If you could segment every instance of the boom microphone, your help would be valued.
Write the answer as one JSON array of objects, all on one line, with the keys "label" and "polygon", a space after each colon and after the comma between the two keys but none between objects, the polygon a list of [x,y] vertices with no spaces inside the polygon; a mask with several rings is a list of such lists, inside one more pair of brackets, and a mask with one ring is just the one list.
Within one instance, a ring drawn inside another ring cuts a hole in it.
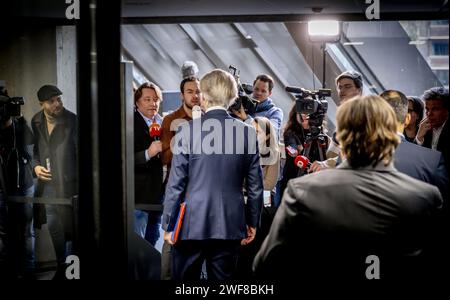
[{"label": "boom microphone", "polygon": [[295,161],[294,162],[297,167],[303,170],[308,169],[311,165],[311,164],[309,160],[306,156],[300,155],[298,155],[295,159]]},{"label": "boom microphone", "polygon": [[198,67],[196,63],[192,61],[185,61],[182,66],[181,68],[182,78],[184,79],[190,77],[197,77],[197,75],[199,71]]}]

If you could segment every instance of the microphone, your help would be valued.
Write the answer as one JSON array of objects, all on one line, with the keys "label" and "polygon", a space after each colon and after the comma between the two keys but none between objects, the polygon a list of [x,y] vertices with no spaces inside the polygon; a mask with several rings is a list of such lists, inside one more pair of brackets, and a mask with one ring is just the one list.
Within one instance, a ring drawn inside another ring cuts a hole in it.
[{"label": "microphone", "polygon": [[182,78],[184,79],[190,77],[197,77],[197,75],[199,71],[198,67],[196,63],[192,61],[185,61],[182,66],[181,68]]},{"label": "microphone", "polygon": [[201,117],[202,111],[200,107],[201,106],[196,105],[194,107],[193,105],[192,112],[192,119],[196,119]]},{"label": "microphone", "polygon": [[285,91],[290,92],[288,93],[302,94],[305,92],[305,89],[297,87],[290,86],[286,86],[285,89]]},{"label": "microphone", "polygon": [[161,127],[157,122],[153,122],[150,126],[149,129],[149,133],[150,137],[154,139],[156,141],[160,140],[161,132]]},{"label": "microphone", "polygon": [[288,154],[292,157],[297,157],[298,153],[297,149],[296,149],[293,147],[289,145],[287,147],[286,145],[286,150]]},{"label": "microphone", "polygon": [[298,155],[295,159],[295,161],[294,162],[297,167],[303,170],[307,169],[309,168],[311,164],[309,160],[306,156],[300,155]]}]

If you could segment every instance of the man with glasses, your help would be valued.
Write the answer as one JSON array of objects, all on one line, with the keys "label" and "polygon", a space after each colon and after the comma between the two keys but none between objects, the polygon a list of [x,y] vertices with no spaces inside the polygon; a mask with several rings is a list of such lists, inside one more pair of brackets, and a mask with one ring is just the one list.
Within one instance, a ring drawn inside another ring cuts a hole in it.
[{"label": "man with glasses", "polygon": [[[335,82],[339,97],[339,104],[342,104],[348,100],[356,96],[362,96],[363,89],[363,85],[362,76],[359,72],[350,70],[352,71],[346,71],[342,73],[336,78]],[[322,162],[318,161],[313,162],[310,168],[310,172],[316,172],[324,169],[331,168],[335,167],[339,158],[340,152],[339,145],[336,139],[335,134],[333,134],[332,142],[328,148],[327,155],[328,159]]]},{"label": "man with glasses", "polygon": [[338,92],[340,103],[341,104],[353,97],[362,95],[363,87],[362,75],[356,71],[345,71],[339,75],[336,79],[336,87]]}]

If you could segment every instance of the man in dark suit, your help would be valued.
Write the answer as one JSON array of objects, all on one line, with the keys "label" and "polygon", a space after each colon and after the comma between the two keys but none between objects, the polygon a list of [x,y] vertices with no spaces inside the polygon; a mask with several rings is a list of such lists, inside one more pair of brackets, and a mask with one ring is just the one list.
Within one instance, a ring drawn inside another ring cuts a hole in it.
[{"label": "man in dark suit", "polygon": [[[393,167],[392,160],[393,153],[400,140],[396,132],[396,119],[392,108],[379,96],[355,97],[340,106],[337,113],[337,138],[341,146],[343,156],[346,160],[336,168],[304,176],[290,181],[269,233],[254,261],[256,276],[274,278],[289,276],[286,267],[296,272],[296,278],[310,279],[319,277],[323,279],[363,278],[391,278],[395,276],[416,275],[418,270],[414,269],[428,232],[432,217],[443,203],[438,188],[412,178],[398,171]],[[372,269],[366,262],[376,261],[372,255],[376,255],[380,264]]]},{"label": "man in dark suit", "polygon": [[[206,260],[207,278],[221,280],[233,278],[236,265],[239,246],[248,244],[253,240],[259,220],[263,202],[263,182],[257,146],[256,132],[252,127],[232,117],[227,113],[226,108],[237,95],[236,83],[233,77],[225,71],[216,69],[208,73],[201,79],[200,86],[206,111],[205,115],[180,126],[175,138],[171,171],[166,191],[162,226],[165,231],[164,240],[174,244],[171,240],[181,200],[186,202],[186,210],[180,234],[180,240],[173,246],[173,279],[200,279],[202,263]],[[243,192],[244,182],[247,189],[247,199],[245,203]]]},{"label": "man in dark suit", "polygon": [[[135,217],[135,231],[142,237],[144,237],[154,247],[159,237],[159,231],[162,209],[161,189],[162,185],[163,175],[162,163],[158,155],[161,151],[162,147],[161,142],[158,137],[154,137],[150,136],[150,127],[154,124],[161,125],[162,119],[158,113],[160,103],[162,99],[162,94],[160,88],[153,83],[146,82],[139,87],[134,94],[134,98],[136,110],[134,116],[134,141],[135,163],[135,202],[136,206]],[[140,204],[149,205],[153,206],[141,209]]]},{"label": "man in dark suit", "polygon": [[435,185],[440,191],[443,199],[446,199],[448,192],[448,175],[446,170],[443,156],[440,152],[422,147],[412,143],[407,142],[403,134],[404,129],[409,123],[411,118],[408,112],[408,99],[402,92],[394,90],[387,90],[380,94],[391,106],[396,114],[397,124],[397,131],[401,138],[401,142],[396,149],[394,157],[394,165],[397,170],[419,180]]},{"label": "man in dark suit", "polygon": [[[430,244],[424,253],[427,259],[427,264],[434,273],[443,273],[449,262],[447,254],[450,249],[445,241],[448,235],[449,219],[449,184],[444,155],[438,151],[407,142],[401,133],[402,143],[397,148],[395,154],[394,165],[399,171],[418,179],[429,183],[438,187],[444,200],[442,209],[435,219],[436,229],[429,238]],[[408,102],[407,97],[399,91],[390,90],[382,93],[381,95],[393,108],[396,114],[398,123],[397,132],[402,133],[405,126],[409,123],[410,117],[407,112]],[[436,124],[435,119],[441,114],[436,112],[436,104],[429,100],[428,104],[430,109],[429,114],[432,121],[424,121],[421,126],[425,127],[431,124]],[[440,89],[436,91],[432,89],[425,93],[427,99],[433,94],[441,93]],[[443,134],[449,134],[442,131],[438,144],[443,145],[448,142],[443,140]],[[431,145],[432,133],[434,130],[429,130],[426,136]]]},{"label": "man in dark suit", "polygon": [[425,103],[426,114],[426,118],[420,123],[416,139],[418,144],[428,148],[442,152],[444,157],[445,162],[448,174],[450,171],[450,125],[447,121],[449,116],[450,102],[448,89],[441,87],[435,87],[426,91],[422,97],[422,99]]}]

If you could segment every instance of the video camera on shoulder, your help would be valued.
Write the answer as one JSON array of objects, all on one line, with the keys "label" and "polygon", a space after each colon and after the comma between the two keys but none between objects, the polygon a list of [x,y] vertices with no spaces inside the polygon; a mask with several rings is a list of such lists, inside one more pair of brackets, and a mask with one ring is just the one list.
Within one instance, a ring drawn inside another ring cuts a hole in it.
[{"label": "video camera on shoulder", "polygon": [[9,97],[6,90],[3,89],[3,87],[0,87],[0,121],[7,120],[11,117],[17,117],[21,115],[21,111],[20,107],[23,105],[25,101],[23,97]]},{"label": "video camera on shoulder", "polygon": [[297,113],[301,114],[305,114],[309,116],[309,125],[317,127],[321,126],[324,118],[326,114],[328,107],[328,103],[325,97],[331,97],[331,89],[321,89],[313,91],[308,90],[303,88],[286,86],[285,91],[295,94],[296,100],[296,109]]},{"label": "video camera on shoulder", "polygon": [[229,71],[235,79],[238,87],[238,98],[236,98],[234,102],[230,105],[229,109],[232,113],[233,110],[238,111],[240,110],[241,106],[243,106],[245,113],[251,115],[255,114],[258,103],[258,101],[249,96],[253,91],[253,86],[249,84],[241,84],[239,76],[240,72],[235,66],[231,65],[229,67]]}]

